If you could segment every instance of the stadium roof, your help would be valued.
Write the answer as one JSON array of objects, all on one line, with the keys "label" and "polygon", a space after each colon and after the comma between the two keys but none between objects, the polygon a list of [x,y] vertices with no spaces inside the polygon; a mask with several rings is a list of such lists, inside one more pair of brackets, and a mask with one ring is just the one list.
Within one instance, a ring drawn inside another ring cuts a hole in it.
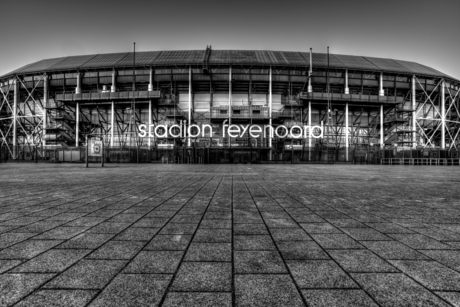
[{"label": "stadium roof", "polygon": [[[133,53],[116,53],[72,56],[42,60],[22,67],[1,77],[18,74],[25,74],[39,72],[64,71],[80,69],[87,69],[132,67],[133,59]],[[248,50],[212,50],[208,61],[209,65],[217,65],[230,64],[234,65],[277,66],[310,66],[309,52],[266,51]],[[368,71],[381,71],[402,74],[413,74],[456,79],[430,67],[413,62],[373,57],[330,54],[330,69],[352,69]],[[201,65],[205,55],[205,50],[182,50],[180,51],[160,51],[136,52],[136,66]],[[327,53],[313,53],[313,67],[327,67]]]}]

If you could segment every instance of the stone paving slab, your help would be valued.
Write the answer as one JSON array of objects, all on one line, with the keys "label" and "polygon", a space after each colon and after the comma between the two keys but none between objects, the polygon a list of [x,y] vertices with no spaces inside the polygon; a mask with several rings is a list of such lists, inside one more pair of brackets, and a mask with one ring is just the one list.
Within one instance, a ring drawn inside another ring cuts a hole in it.
[{"label": "stone paving slab", "polygon": [[92,164],[88,169],[78,164],[10,164],[0,164],[0,306],[293,306],[460,306],[460,194],[458,187],[459,167],[406,167],[343,165],[151,165],[107,164],[104,169]]}]

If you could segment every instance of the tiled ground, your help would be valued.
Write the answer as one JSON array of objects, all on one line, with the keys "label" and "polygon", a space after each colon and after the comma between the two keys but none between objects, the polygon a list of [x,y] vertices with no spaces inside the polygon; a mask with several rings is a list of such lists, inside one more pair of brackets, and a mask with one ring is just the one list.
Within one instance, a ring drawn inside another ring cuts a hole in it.
[{"label": "tiled ground", "polygon": [[86,170],[83,165],[19,164],[0,164],[0,306],[323,306],[460,306],[460,167],[418,167],[339,165],[109,165],[102,170],[95,165]]}]

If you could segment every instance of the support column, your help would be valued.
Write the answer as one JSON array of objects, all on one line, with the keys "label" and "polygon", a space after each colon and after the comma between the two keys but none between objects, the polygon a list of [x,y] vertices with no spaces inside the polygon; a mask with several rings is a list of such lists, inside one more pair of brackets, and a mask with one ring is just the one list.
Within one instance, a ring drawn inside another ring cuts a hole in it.
[{"label": "support column", "polygon": [[149,104],[148,111],[149,112],[148,117],[148,146],[150,149],[151,143],[151,139],[150,134],[152,122],[152,100],[149,100]]},{"label": "support column", "polygon": [[79,125],[80,109],[79,102],[77,102],[76,105],[76,116],[75,133],[75,146],[78,147],[79,145]]},{"label": "support column", "polygon": [[111,92],[116,92],[116,71],[117,70],[113,69],[112,74],[112,79]]},{"label": "support column", "polygon": [[115,121],[115,112],[114,101],[112,101],[111,104],[111,139],[110,146],[113,147],[114,145],[114,139]]},{"label": "support column", "polygon": [[417,145],[416,142],[416,84],[415,75],[412,76],[411,89],[411,101],[412,107],[411,105],[412,111],[412,136],[413,146],[411,146],[415,149]]},{"label": "support column", "polygon": [[349,157],[349,107],[348,103],[346,103],[345,108],[345,150],[346,150],[345,154],[345,158],[348,163]]},{"label": "support column", "polygon": [[308,137],[309,143],[309,161],[311,160],[311,156],[312,138],[311,139],[312,131],[312,123],[311,106],[311,102],[309,99],[308,106],[308,119],[309,133]]},{"label": "support column", "polygon": [[311,80],[312,72],[312,67],[313,63],[312,58],[312,48],[310,48],[310,66],[309,71],[308,88],[308,93],[312,93],[312,84]]},{"label": "support column", "polygon": [[154,68],[150,67],[149,76],[149,80],[148,91],[153,91],[153,69]]},{"label": "support column", "polygon": [[441,149],[445,149],[445,139],[446,121],[445,102],[445,82],[443,79],[441,82],[441,94],[440,92],[441,98],[440,96],[441,100]]},{"label": "support column", "polygon": [[348,77],[348,69],[346,69],[345,72],[345,87],[344,92],[345,94],[349,94],[349,90]]},{"label": "support column", "polygon": [[383,105],[381,105],[380,108],[380,146],[382,150],[384,146],[384,122],[383,109]]},{"label": "support column", "polygon": [[77,73],[77,85],[75,91],[76,94],[80,94],[81,92],[81,75],[78,71]]},{"label": "support column", "polygon": [[269,156],[269,160],[272,160],[272,138],[273,136],[271,126],[272,128],[272,68],[270,65],[269,74],[269,122],[270,130],[269,128],[270,133],[269,138],[269,145],[270,149]]},{"label": "support column", "polygon": [[44,80],[44,87],[43,106],[43,117],[42,122],[43,120],[42,126],[43,130],[42,135],[42,143],[43,149],[45,148],[46,144],[46,137],[47,121],[47,117],[48,97],[48,93],[49,79],[48,75],[45,75]]},{"label": "support column", "polygon": [[383,72],[380,73],[379,82],[379,96],[384,96],[385,92],[384,94],[383,85]]},{"label": "support column", "polygon": [[232,68],[230,65],[229,70],[229,96],[228,107],[229,125],[231,125],[232,111]]},{"label": "support column", "polygon": [[[189,98],[188,105],[188,126],[190,126],[192,117],[191,117],[192,99],[192,76],[191,65],[189,68],[189,85],[188,100]],[[188,143],[188,147],[191,147],[191,140],[187,132]]]},{"label": "support column", "polygon": [[19,94],[19,90],[18,86],[17,77],[15,77],[13,85],[14,87],[14,92],[13,111],[13,159],[17,159],[17,144],[18,146],[17,137],[17,109]]}]

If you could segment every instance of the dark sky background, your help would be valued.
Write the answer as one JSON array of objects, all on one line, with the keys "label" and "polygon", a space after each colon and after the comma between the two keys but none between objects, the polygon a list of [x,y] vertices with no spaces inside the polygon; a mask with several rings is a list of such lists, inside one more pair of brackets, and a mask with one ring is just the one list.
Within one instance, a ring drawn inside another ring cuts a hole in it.
[{"label": "dark sky background", "polygon": [[205,49],[209,43],[215,49],[223,49],[299,51],[308,51],[310,47],[317,52],[325,52],[328,45],[332,53],[391,58],[412,61],[432,67],[460,80],[460,29],[459,24],[460,0],[428,0],[344,1],[291,1],[287,0],[255,1],[250,0],[206,1],[195,0],[179,1],[170,0],[154,1],[88,1],[78,0],[10,1],[2,3],[0,24],[2,31],[0,42],[0,75],[40,59],[73,55],[132,51],[132,44],[135,40],[137,51]]}]

